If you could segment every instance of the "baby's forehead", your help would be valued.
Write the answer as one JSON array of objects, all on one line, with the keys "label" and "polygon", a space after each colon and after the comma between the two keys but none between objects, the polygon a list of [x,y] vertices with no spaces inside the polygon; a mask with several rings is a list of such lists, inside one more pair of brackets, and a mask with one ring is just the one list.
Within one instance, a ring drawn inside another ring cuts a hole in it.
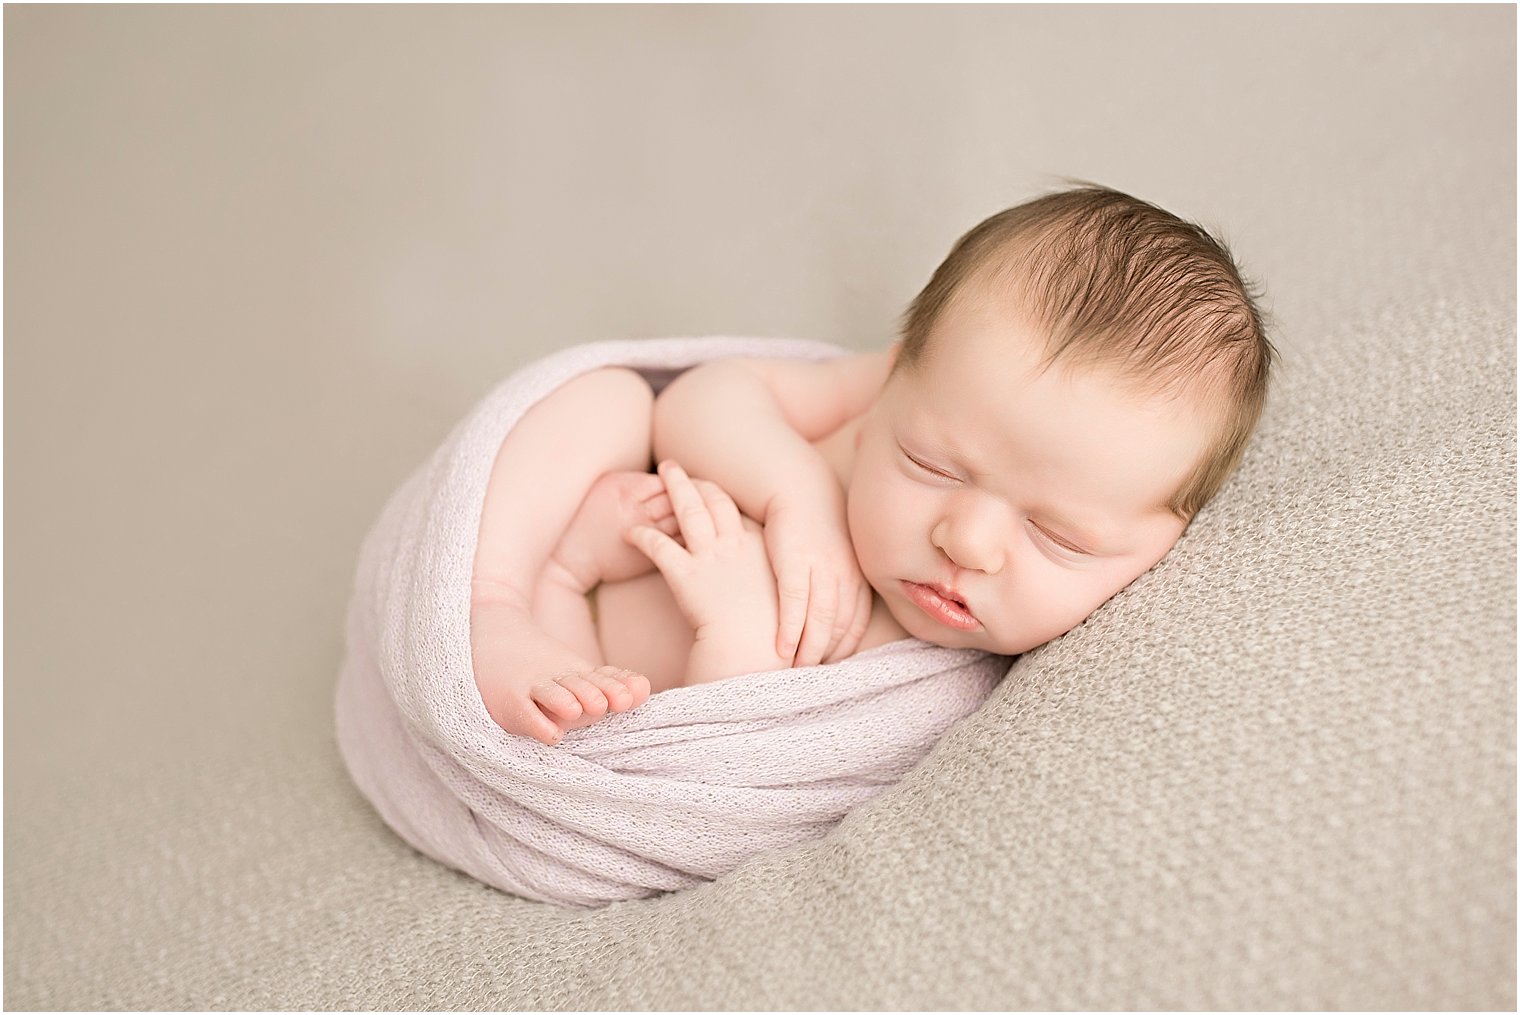
[{"label": "baby's forehead", "polygon": [[895,377],[882,394],[889,399],[889,411],[906,425],[941,433],[941,440],[963,446],[990,448],[1034,440],[1051,448],[1071,443],[1077,431],[1087,435],[1113,434],[1116,441],[1138,438],[1159,426],[1169,435],[1179,425],[1190,433],[1213,432],[1221,419],[1217,406],[1198,391],[1181,388],[1159,390],[1124,372],[1121,365],[1050,360],[1042,347],[1027,342],[1021,350],[1013,343],[977,343],[985,347],[933,352]]},{"label": "baby's forehead", "polygon": [[[980,394],[989,406],[1017,397],[1031,384],[1052,385],[1078,384],[1105,397],[1106,401],[1173,414],[1180,412],[1215,417],[1222,409],[1217,382],[1208,374],[1139,366],[1126,358],[1124,350],[1136,343],[1116,340],[1106,352],[1094,346],[1065,344],[1041,325],[1011,314],[1004,316],[996,336],[951,333],[935,336],[912,365],[892,375],[917,394],[937,393],[951,409],[963,409],[968,399]],[[1082,412],[1081,406],[1056,403],[1048,407],[1053,412]]]}]

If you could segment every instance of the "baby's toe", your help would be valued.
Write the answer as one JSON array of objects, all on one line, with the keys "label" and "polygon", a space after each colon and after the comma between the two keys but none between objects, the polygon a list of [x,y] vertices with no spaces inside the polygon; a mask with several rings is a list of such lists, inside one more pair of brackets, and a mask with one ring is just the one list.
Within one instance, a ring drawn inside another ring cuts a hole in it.
[{"label": "baby's toe", "polygon": [[620,494],[629,502],[642,505],[665,495],[665,483],[659,475],[652,473],[625,473],[619,489]]},{"label": "baby's toe", "polygon": [[678,530],[673,508],[663,482],[659,475],[638,473],[621,473],[616,488],[619,513],[624,530],[641,525],[652,525],[671,535]]},{"label": "baby's toe", "polygon": [[573,694],[581,708],[583,718],[593,720],[600,718],[608,713],[608,700],[601,688],[590,680],[589,675],[580,675],[566,676],[558,678],[558,683]]},{"label": "baby's toe", "polygon": [[588,679],[594,681],[602,690],[609,704],[610,710],[614,712],[623,712],[643,702],[619,675],[629,672],[613,666],[605,666],[588,675]]},{"label": "baby's toe", "polygon": [[632,697],[631,707],[636,707],[649,699],[651,692],[651,685],[646,675],[629,670],[619,668],[614,676],[628,691]]},{"label": "baby's toe", "polygon": [[529,698],[541,707],[543,711],[562,721],[572,721],[581,717],[584,713],[584,709],[577,695],[557,681],[548,681],[532,687],[529,691]]}]

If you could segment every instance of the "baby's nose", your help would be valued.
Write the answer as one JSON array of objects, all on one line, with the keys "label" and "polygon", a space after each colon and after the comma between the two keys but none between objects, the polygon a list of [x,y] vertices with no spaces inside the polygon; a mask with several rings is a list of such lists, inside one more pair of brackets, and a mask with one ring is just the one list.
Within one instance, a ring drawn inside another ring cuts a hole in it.
[{"label": "baby's nose", "polygon": [[935,529],[931,537],[933,543],[959,568],[991,574],[998,574],[1003,567],[1005,556],[1002,540],[992,525],[975,524],[975,520],[964,514],[952,514],[943,519]]}]

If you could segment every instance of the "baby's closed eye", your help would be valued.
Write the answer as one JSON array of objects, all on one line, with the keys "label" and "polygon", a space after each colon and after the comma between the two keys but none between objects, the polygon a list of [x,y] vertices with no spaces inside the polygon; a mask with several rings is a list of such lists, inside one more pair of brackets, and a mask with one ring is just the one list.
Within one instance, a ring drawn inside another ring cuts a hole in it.
[{"label": "baby's closed eye", "polygon": [[1092,552],[1078,544],[1035,522],[1030,522],[1031,525],[1045,541],[1062,553],[1078,558],[1094,556]]},{"label": "baby's closed eye", "polygon": [[913,466],[922,471],[940,478],[953,479],[954,477],[942,470],[922,460],[899,445],[899,449],[902,454]]}]

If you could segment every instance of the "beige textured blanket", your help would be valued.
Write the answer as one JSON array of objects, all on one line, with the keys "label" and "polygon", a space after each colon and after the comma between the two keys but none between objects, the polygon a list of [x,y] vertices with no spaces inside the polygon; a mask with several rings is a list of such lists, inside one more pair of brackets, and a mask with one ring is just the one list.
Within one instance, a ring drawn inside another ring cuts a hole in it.
[{"label": "beige textured blanket", "polygon": [[[1512,4],[1304,5],[367,5],[25,4],[5,7],[6,260],[4,1006],[13,1011],[1402,1010],[1516,1008],[1515,579],[1516,8]],[[333,740],[332,690],[358,543],[386,497],[508,369],[594,336],[781,330],[863,348],[891,339],[896,316],[961,229],[1066,174],[1111,183],[1220,230],[1267,293],[1285,363],[1263,426],[1240,471],[1165,561],[1070,635],[1027,655],[924,761],[812,843],[760,855],[716,882],[582,911],[518,899],[420,855],[387,829],[344,771]]]}]

